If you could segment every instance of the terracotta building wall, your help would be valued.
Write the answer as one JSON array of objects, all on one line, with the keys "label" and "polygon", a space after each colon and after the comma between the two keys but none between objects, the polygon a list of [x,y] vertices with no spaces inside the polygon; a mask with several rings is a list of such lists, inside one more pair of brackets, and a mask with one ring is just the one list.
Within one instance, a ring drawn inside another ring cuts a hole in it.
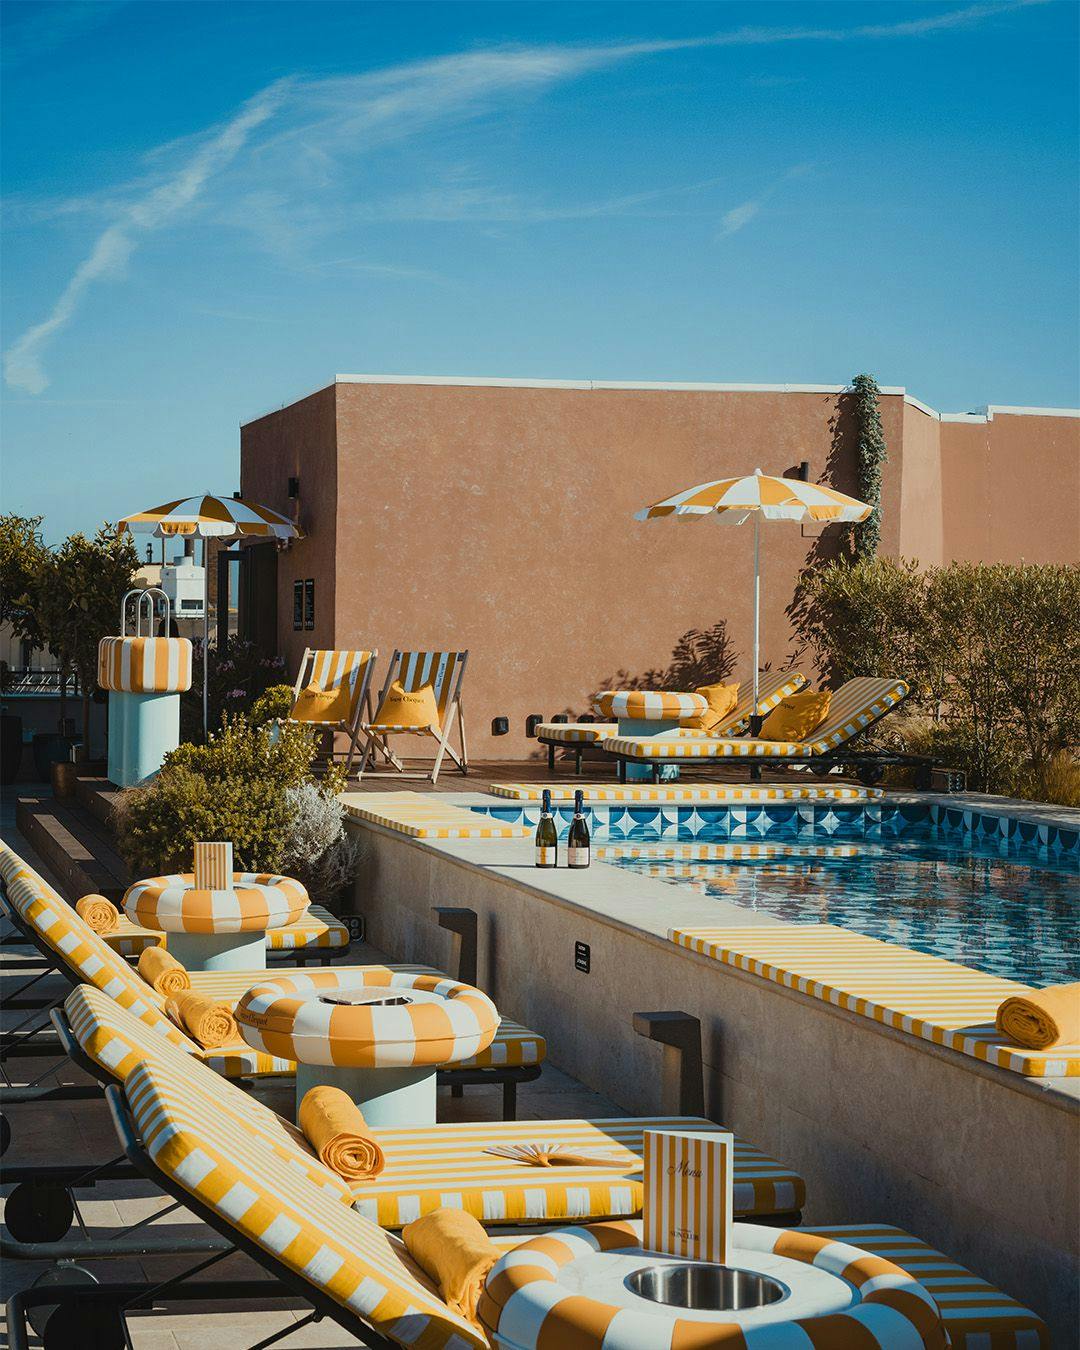
[{"label": "terracotta building wall", "polygon": [[[718,476],[762,469],[779,474],[809,459],[811,477],[855,489],[849,420],[836,394],[554,389],[338,384],[339,504],[336,629],[340,645],[375,643],[386,657],[394,647],[467,647],[471,653],[465,700],[474,755],[525,755],[536,750],[523,736],[527,715],[586,710],[589,693],[631,675],[665,667],[682,636],[726,620],[743,680],[750,677],[753,524],[736,527],[714,518],[635,523],[633,511],[682,487]],[[786,610],[805,559],[831,549],[833,533],[781,522],[763,527],[763,655],[783,665],[792,647]],[[902,398],[883,399],[886,434],[897,449],[885,477],[886,533],[896,547],[902,460]],[[493,715],[508,715],[513,734],[494,741],[488,729]]]},{"label": "terracotta building wall", "polygon": [[[464,696],[473,757],[524,757],[537,752],[523,731],[529,713],[583,712],[596,688],[666,667],[680,638],[723,621],[738,656],[736,676],[750,678],[753,523],[737,527],[714,518],[634,522],[633,511],[688,484],[756,469],[782,474],[809,460],[811,478],[858,491],[850,399],[835,392],[500,386],[344,381],[242,428],[242,483],[245,494],[287,511],[287,476],[300,477],[300,520],[311,536],[280,557],[278,633],[292,670],[304,645],[378,646],[380,683],[393,647],[466,647],[471,654]],[[989,421],[943,422],[892,392],[880,400],[889,457],[884,473],[882,551],[934,563],[957,558],[1075,560],[1080,552],[1080,422],[1073,418],[996,415]],[[784,665],[794,648],[787,613],[800,569],[833,554],[841,530],[776,523],[763,526],[763,658]],[[292,580],[316,577],[317,625],[313,634],[292,631]],[[493,739],[488,728],[494,715],[510,717],[512,735]]]},{"label": "terracotta building wall", "polygon": [[[308,535],[279,554],[277,569],[279,652],[286,657],[291,682],[305,647],[329,648],[336,645],[335,595],[337,576],[335,553],[338,535],[336,402],[333,386],[241,427],[241,495],[295,518],[296,505],[288,498],[288,479],[294,476],[300,479],[299,520]],[[315,629],[293,630],[293,583],[308,578],[316,580]]]}]

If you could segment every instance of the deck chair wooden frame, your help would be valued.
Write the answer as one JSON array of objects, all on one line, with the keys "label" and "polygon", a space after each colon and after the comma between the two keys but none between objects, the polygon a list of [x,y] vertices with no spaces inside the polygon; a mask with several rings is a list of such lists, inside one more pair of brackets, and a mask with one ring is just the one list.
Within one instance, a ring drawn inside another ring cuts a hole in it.
[{"label": "deck chair wooden frame", "polygon": [[[370,686],[379,649],[323,649],[305,648],[293,689],[294,709],[302,690],[310,683],[316,683],[320,689],[338,688],[346,674],[354,668],[358,669],[359,688],[354,689],[351,713],[348,720],[322,722],[288,717],[282,720],[330,733],[331,741],[328,756],[331,760],[337,756],[333,743],[333,736],[339,732],[349,736],[348,748],[343,754],[346,774],[350,773],[358,750],[362,722],[373,715]],[[334,671],[332,658],[357,657],[361,659],[352,664],[343,664],[342,670]],[[328,679],[338,681],[329,684]]]},{"label": "deck chair wooden frame", "polygon": [[[395,680],[400,680],[406,692],[414,692],[429,682],[433,688],[440,717],[439,731],[429,728],[394,728],[382,726],[369,719],[360,724],[365,738],[364,750],[357,777],[399,777],[436,782],[445,756],[449,756],[463,776],[469,772],[461,691],[469,651],[406,651],[395,649],[378,700],[379,708]],[[399,734],[428,736],[435,740],[437,748],[430,773],[408,772],[404,758],[390,749],[389,736]],[[377,772],[369,772],[369,764],[375,751],[380,752],[391,768]],[[458,750],[449,743],[456,722]]]}]

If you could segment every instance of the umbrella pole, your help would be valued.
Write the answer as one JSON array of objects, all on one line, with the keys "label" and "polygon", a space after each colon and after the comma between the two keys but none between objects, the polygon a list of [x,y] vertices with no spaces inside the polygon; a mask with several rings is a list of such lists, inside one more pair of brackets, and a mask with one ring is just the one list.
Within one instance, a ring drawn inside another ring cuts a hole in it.
[{"label": "umbrella pole", "polygon": [[204,536],[203,543],[204,590],[203,638],[203,685],[202,694],[204,741],[208,740],[208,686],[209,664],[209,581],[208,538]]},{"label": "umbrella pole", "polygon": [[760,606],[760,511],[754,511],[754,572],[753,617],[754,632],[752,685],[753,693],[753,710],[750,723],[750,734],[755,737],[760,731],[762,719],[757,710],[759,690],[760,640],[759,636]]}]

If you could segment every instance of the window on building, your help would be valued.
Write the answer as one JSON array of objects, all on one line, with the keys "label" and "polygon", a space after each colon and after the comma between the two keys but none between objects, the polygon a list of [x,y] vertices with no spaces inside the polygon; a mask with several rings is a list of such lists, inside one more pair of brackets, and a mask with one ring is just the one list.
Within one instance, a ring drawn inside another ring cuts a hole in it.
[{"label": "window on building", "polygon": [[304,625],[304,582],[298,579],[294,582],[293,595],[293,631],[300,631]]},{"label": "window on building", "polygon": [[308,630],[314,629],[315,625],[315,579],[307,579],[304,583],[304,627]]}]

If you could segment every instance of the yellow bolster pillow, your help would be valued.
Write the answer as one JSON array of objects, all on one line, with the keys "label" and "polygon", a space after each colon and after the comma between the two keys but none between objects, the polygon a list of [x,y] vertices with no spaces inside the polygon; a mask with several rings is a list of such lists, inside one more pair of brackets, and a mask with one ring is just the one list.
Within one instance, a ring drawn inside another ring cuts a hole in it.
[{"label": "yellow bolster pillow", "polygon": [[405,1226],[402,1237],[412,1258],[438,1285],[445,1301],[452,1310],[478,1325],[477,1307],[487,1275],[501,1254],[475,1217],[462,1210],[440,1208]]},{"label": "yellow bolster pillow", "polygon": [[289,715],[290,720],[313,722],[340,722],[349,720],[351,713],[349,689],[344,685],[338,688],[323,690],[315,684],[310,684],[301,690]]},{"label": "yellow bolster pillow", "polygon": [[349,1182],[374,1179],[385,1168],[385,1158],[382,1148],[367,1126],[361,1110],[343,1090],[330,1086],[315,1086],[304,1095],[298,1111],[297,1122],[309,1144],[324,1165]]},{"label": "yellow bolster pillow", "polygon": [[764,720],[759,735],[761,739],[780,741],[798,742],[805,741],[827,718],[831,703],[831,693],[827,691],[804,691],[784,698]]},{"label": "yellow bolster pillow", "polygon": [[394,681],[384,696],[373,720],[373,725],[400,726],[422,728],[439,726],[439,715],[433,687],[428,683],[413,691],[406,691],[400,681]]},{"label": "yellow bolster pillow", "polygon": [[996,1014],[996,1029],[1012,1044],[1036,1050],[1045,1050],[1059,1044],[1071,1045],[1080,1044],[1080,981],[1033,991],[1026,995],[1010,997],[1001,1004]]},{"label": "yellow bolster pillow", "polygon": [[680,726],[689,729],[710,732],[724,723],[735,709],[738,703],[739,682],[700,686],[693,691],[707,699],[708,711],[698,716],[681,719]]},{"label": "yellow bolster pillow", "polygon": [[216,1002],[208,996],[189,991],[183,991],[166,1001],[165,1009],[167,1016],[205,1049],[215,1049],[239,1040],[238,1028],[228,1005]]},{"label": "yellow bolster pillow", "polygon": [[78,900],[75,906],[76,911],[93,931],[100,934],[110,933],[119,926],[119,911],[115,905],[105,897],[98,894],[90,894]]},{"label": "yellow bolster pillow", "polygon": [[157,992],[164,997],[172,997],[191,988],[190,978],[184,966],[168,953],[163,946],[146,947],[140,954],[137,966],[139,976]]}]

